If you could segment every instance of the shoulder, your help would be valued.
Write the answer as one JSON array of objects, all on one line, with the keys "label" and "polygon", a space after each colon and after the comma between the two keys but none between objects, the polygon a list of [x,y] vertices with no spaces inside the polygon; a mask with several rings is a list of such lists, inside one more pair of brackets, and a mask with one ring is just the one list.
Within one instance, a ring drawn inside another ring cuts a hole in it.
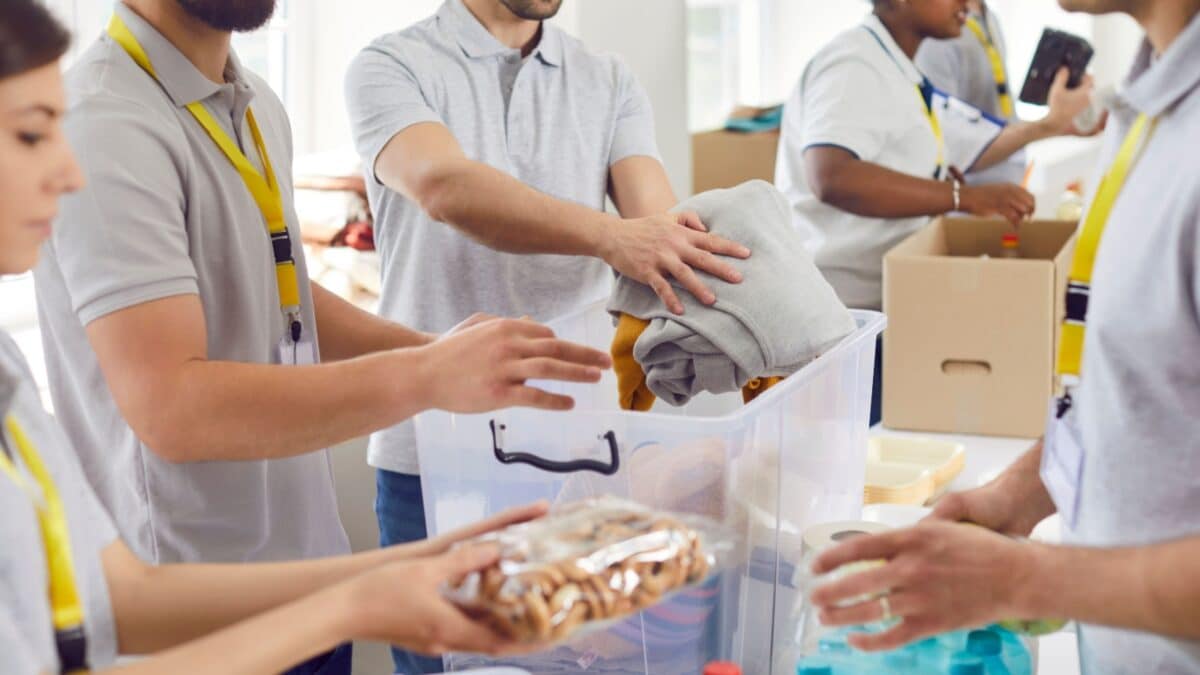
[{"label": "shoulder", "polygon": [[33,379],[32,371],[25,357],[13,339],[7,332],[0,330],[0,370],[5,371],[12,375],[20,378],[24,383],[32,383]]},{"label": "shoulder", "polygon": [[428,68],[435,66],[433,59],[444,59],[452,56],[453,37],[448,34],[435,15],[406,28],[381,35],[374,39],[357,54],[350,67],[351,74],[371,66],[383,64],[397,65],[409,68],[415,72],[419,70],[417,66]]},{"label": "shoulder", "polygon": [[877,43],[873,35],[862,25],[845,31],[834,38],[813,56],[805,72],[811,77],[831,71],[848,71],[866,73],[870,72],[879,73],[883,67],[890,65],[889,56],[882,46]]},{"label": "shoulder", "polygon": [[547,26],[546,30],[551,31],[555,39],[560,41],[563,61],[569,77],[591,85],[606,85],[616,89],[636,83],[636,77],[626,61],[615,53],[594,49],[579,39],[554,26]]}]

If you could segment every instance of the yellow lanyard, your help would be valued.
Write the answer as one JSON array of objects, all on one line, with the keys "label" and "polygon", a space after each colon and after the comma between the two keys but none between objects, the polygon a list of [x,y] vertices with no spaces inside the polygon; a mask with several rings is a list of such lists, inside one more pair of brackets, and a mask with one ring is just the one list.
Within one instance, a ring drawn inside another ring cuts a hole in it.
[{"label": "yellow lanyard", "polygon": [[[1057,372],[1069,386],[1080,378],[1086,328],[1086,318],[1095,257],[1115,204],[1126,183],[1127,179],[1156,128],[1157,120],[1142,114],[1137,118],[1124,140],[1112,165],[1100,184],[1080,231],[1069,276],[1066,316],[1060,338]],[[1060,405],[1060,411],[1065,412],[1065,408]]]},{"label": "yellow lanyard", "polygon": [[980,23],[975,18],[969,18],[966,24],[968,28],[978,39],[982,44],[989,59],[997,89],[1001,112],[1006,120],[1013,117],[1015,110],[1008,83],[1006,70],[1003,59],[998,49],[992,41]]},{"label": "yellow lanyard", "polygon": [[935,178],[941,178],[945,162],[945,139],[941,124],[934,109],[932,98],[932,87],[930,97],[927,101],[922,85],[917,85],[916,89],[926,116],[928,120],[936,140],[937,146],[937,168],[935,172]]},{"label": "yellow lanyard", "polygon": [[[49,595],[57,647],[63,673],[87,670],[86,655],[86,639],[83,610],[76,585],[66,514],[52,477],[33,446],[14,417],[10,415],[5,420],[5,429],[16,446],[16,450],[41,492],[40,499],[34,499],[48,569]],[[18,486],[31,494],[32,488],[7,454],[0,452],[0,470]]]},{"label": "yellow lanyard", "polygon": [[[287,322],[292,342],[299,342],[302,331],[300,316],[301,305],[298,279],[289,233],[284,215],[283,198],[263,139],[252,110],[247,109],[247,122],[266,174],[262,175],[251,163],[234,140],[229,137],[205,107],[197,100],[185,106],[238,172],[261,212],[271,238],[281,310]],[[120,16],[113,15],[107,32],[147,74],[157,80],[159,79],[144,49]]]}]

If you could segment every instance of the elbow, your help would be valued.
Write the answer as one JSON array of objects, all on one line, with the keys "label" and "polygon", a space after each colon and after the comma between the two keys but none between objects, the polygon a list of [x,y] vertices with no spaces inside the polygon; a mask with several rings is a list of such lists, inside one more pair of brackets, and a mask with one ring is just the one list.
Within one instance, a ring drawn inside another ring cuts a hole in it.
[{"label": "elbow", "polygon": [[410,196],[428,217],[439,222],[448,222],[452,219],[455,198],[453,189],[456,181],[456,173],[453,168],[440,164],[431,164],[415,170],[406,182],[409,186]]},{"label": "elbow", "polygon": [[200,448],[195,434],[189,432],[189,425],[179,423],[176,415],[160,407],[152,409],[149,414],[137,414],[128,416],[131,427],[141,443],[153,452],[155,456],[171,464],[183,464],[212,459],[203,456],[205,452]]},{"label": "elbow", "polygon": [[838,180],[836,176],[819,173],[812,176],[809,182],[814,196],[822,203],[840,209],[847,210],[852,200],[851,192],[845,188],[843,181]]}]

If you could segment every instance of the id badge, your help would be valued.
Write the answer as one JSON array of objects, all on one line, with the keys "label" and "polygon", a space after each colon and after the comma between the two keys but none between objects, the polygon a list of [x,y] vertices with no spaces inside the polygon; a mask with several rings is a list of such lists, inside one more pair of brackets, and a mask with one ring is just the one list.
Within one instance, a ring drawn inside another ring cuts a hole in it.
[{"label": "id badge", "polygon": [[1060,419],[1057,413],[1057,401],[1052,401],[1044,440],[1040,476],[1057,508],[1058,512],[1069,529],[1074,529],[1077,520],[1080,487],[1085,463],[1085,454],[1078,425],[1078,417],[1076,408],[1069,409]]},{"label": "id badge", "polygon": [[279,342],[278,350],[281,364],[292,366],[301,366],[314,365],[318,362],[315,343],[309,340],[302,340],[298,342],[294,342],[286,335]]}]

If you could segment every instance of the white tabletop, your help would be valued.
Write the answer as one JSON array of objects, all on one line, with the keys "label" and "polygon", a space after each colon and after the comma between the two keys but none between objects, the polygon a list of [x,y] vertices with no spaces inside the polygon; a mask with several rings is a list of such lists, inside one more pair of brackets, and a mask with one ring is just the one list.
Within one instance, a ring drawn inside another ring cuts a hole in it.
[{"label": "white tabletop", "polygon": [[[962,472],[950,485],[950,490],[955,491],[967,490],[989,482],[1033,446],[1035,439],[1024,439],[895,431],[876,426],[872,431],[872,435],[888,435],[929,438],[962,443],[966,451],[966,463]],[[1038,639],[1038,675],[1078,675],[1080,671],[1076,635],[1068,630]],[[1058,516],[1054,516],[1041,523],[1034,532],[1034,539],[1052,542],[1061,541]]]}]

